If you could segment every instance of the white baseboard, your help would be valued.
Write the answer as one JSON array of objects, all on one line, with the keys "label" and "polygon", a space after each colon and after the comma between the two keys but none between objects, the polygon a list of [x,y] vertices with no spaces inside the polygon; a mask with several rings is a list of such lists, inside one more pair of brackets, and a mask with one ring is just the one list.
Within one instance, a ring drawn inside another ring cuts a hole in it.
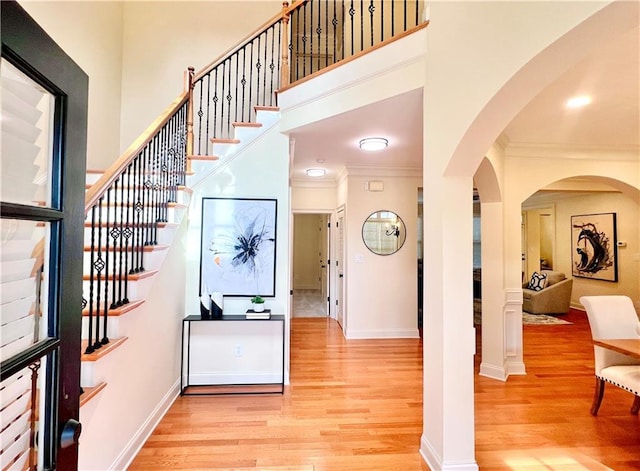
[{"label": "white baseboard", "polygon": [[373,330],[359,330],[347,329],[344,336],[348,339],[374,339],[397,338],[419,338],[419,332],[417,328],[415,329],[395,329]]},{"label": "white baseboard", "polygon": [[420,443],[420,454],[429,467],[433,471],[478,471],[479,469],[477,462],[475,460],[470,462],[449,464],[443,462],[442,458],[438,455],[423,434]]},{"label": "white baseboard", "polygon": [[117,471],[126,470],[135,458],[142,447],[179,395],[180,391],[180,382],[177,380],[154,409],[147,419],[124,448],[109,468],[109,470]]},{"label": "white baseboard", "polygon": [[506,381],[508,377],[508,374],[504,366],[493,365],[481,362],[479,374],[486,377],[502,381]]},{"label": "white baseboard", "polygon": [[526,368],[524,363],[522,362],[508,362],[507,365],[507,375],[526,375]]},{"label": "white baseboard", "polygon": [[282,374],[279,372],[266,373],[268,372],[250,372],[248,373],[202,373],[190,374],[189,383],[190,386],[203,385],[223,385],[228,384],[232,385],[237,384],[267,384],[280,383],[282,380]]}]

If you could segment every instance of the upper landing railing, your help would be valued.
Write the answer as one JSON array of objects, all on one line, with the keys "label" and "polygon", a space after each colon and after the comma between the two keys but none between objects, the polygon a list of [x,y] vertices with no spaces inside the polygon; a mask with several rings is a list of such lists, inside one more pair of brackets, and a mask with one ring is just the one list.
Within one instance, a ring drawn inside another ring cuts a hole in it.
[{"label": "upper landing railing", "polygon": [[212,139],[227,139],[233,136],[234,123],[254,122],[256,107],[273,107],[277,105],[276,91],[339,62],[358,55],[416,28],[422,24],[424,1],[411,0],[299,0],[290,6],[285,1],[282,11],[192,77],[191,87],[194,116],[194,133],[188,139],[189,155],[208,155]]}]

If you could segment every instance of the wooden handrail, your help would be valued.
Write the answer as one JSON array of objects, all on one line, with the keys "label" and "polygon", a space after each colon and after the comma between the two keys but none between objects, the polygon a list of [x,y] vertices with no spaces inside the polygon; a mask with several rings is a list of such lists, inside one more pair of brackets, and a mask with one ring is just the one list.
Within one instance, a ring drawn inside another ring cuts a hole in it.
[{"label": "wooden handrail", "polygon": [[197,82],[205,75],[215,68],[219,64],[224,61],[228,57],[247,45],[249,41],[286,17],[290,14],[290,12],[310,1],[311,0],[298,0],[300,1],[295,1],[289,6],[288,2],[284,1],[283,4],[283,9],[260,26],[244,37],[233,46],[220,55],[213,61],[197,72],[193,78],[193,82]]},{"label": "wooden handrail", "polygon": [[89,212],[92,207],[97,203],[99,199],[139,153],[151,140],[162,126],[164,126],[175,113],[187,100],[189,96],[189,92],[185,91],[174,100],[145,130],[124,152],[87,191],[85,202],[85,215]]}]

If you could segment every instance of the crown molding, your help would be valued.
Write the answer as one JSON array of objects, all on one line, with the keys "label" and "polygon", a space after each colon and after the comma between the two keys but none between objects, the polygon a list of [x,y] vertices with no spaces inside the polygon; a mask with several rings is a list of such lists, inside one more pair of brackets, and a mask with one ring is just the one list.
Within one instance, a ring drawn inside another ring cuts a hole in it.
[{"label": "crown molding", "polygon": [[564,159],[587,160],[624,161],[636,161],[640,160],[640,146],[603,147],[597,146],[578,146],[513,142],[509,142],[505,148],[505,156],[509,158],[541,158]]}]

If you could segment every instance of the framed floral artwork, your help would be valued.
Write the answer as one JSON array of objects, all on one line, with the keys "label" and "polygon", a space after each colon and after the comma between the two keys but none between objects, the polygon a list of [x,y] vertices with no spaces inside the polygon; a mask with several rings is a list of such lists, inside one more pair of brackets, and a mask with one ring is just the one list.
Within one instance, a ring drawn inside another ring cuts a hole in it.
[{"label": "framed floral artwork", "polygon": [[265,297],[275,297],[277,199],[222,198],[210,197],[202,199],[202,209],[200,273],[200,295],[221,292],[226,296],[252,297],[258,295]]},{"label": "framed floral artwork", "polygon": [[603,213],[599,214],[577,215],[571,217],[572,251],[572,276],[615,282],[618,280],[617,265],[617,245],[616,222],[616,213]]}]

